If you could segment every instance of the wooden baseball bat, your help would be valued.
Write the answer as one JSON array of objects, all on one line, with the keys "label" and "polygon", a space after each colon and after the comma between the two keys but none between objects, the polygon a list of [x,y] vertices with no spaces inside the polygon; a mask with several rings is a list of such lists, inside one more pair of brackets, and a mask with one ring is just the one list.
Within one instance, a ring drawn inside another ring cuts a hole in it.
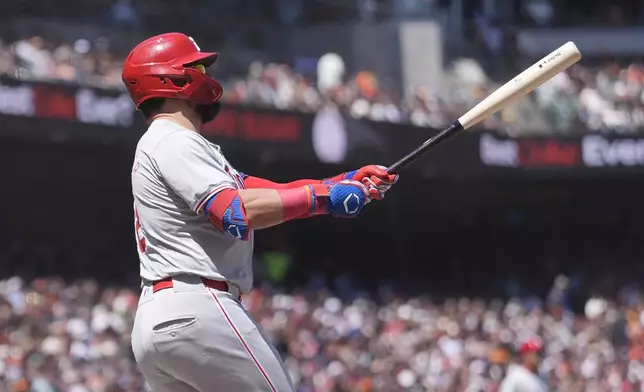
[{"label": "wooden baseball bat", "polygon": [[545,82],[566,69],[580,60],[582,56],[576,45],[572,42],[568,42],[519,74],[499,88],[445,129],[426,141],[419,147],[387,168],[388,173],[395,173],[404,167],[415,161],[430,149],[448,138],[469,128],[488,118],[507,105],[531,92]]}]

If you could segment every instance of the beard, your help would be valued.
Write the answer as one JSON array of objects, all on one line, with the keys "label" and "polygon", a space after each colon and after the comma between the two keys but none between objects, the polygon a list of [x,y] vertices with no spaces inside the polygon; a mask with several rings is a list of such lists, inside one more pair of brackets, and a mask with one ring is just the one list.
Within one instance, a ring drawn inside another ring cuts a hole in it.
[{"label": "beard", "polygon": [[196,105],[195,110],[199,115],[203,124],[207,123],[215,119],[215,118],[219,113],[221,109],[221,102],[216,102],[209,105]]}]

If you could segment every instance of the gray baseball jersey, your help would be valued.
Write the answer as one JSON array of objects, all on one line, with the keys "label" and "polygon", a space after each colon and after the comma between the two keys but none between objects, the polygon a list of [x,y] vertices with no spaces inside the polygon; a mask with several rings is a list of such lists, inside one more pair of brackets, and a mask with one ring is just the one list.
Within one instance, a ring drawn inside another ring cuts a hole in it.
[{"label": "gray baseball jersey", "polygon": [[507,374],[499,388],[499,392],[547,392],[548,390],[546,385],[538,376],[519,364],[511,364],[508,368]]},{"label": "gray baseball jersey", "polygon": [[134,198],[135,229],[139,252],[141,278],[152,281],[181,274],[189,274],[219,280],[226,280],[237,285],[242,293],[250,292],[252,285],[252,267],[253,233],[250,233],[248,242],[233,237],[237,233],[224,233],[215,228],[204,213],[206,202],[219,191],[229,188],[234,189],[243,188],[243,181],[238,173],[224,157],[219,146],[209,142],[199,134],[168,120],[155,120],[140,140],[137,146],[132,171],[132,190]]}]

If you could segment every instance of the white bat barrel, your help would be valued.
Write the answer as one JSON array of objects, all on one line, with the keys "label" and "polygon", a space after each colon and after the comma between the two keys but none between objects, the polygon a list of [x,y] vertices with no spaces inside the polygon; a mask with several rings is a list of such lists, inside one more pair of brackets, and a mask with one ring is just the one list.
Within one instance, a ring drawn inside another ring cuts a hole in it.
[{"label": "white bat barrel", "polygon": [[465,114],[459,118],[459,122],[465,130],[492,115],[508,104],[524,96],[538,87],[546,81],[566,69],[580,60],[582,56],[576,45],[572,42],[568,42],[549,54],[495,91]]}]

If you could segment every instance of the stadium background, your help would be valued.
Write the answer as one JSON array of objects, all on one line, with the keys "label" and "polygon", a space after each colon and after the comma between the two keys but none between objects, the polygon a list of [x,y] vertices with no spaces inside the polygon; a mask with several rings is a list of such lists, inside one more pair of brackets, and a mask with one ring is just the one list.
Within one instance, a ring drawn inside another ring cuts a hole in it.
[{"label": "stadium background", "polygon": [[401,182],[382,203],[371,205],[360,219],[340,222],[328,219],[295,222],[259,233],[256,256],[257,289],[243,300],[281,350],[299,391],[495,391],[518,343],[534,334],[544,339],[546,354],[540,373],[553,391],[639,391],[644,379],[644,318],[641,289],[644,146],[642,137],[644,68],[639,61],[644,49],[641,2],[555,1],[324,0],[150,1],[109,0],[56,2],[24,0],[0,3],[0,179],[0,391],[146,391],[133,363],[128,337],[138,294],[138,266],[133,239],[129,174],[135,143],[145,126],[124,95],[120,80],[120,64],[125,53],[142,37],[173,30],[190,33],[202,47],[223,52],[215,73],[226,87],[226,109],[206,131],[240,170],[277,180],[326,176],[367,163],[389,163],[432,134],[517,71],[567,40],[574,40],[585,55],[583,62],[468,134],[447,143],[421,163],[403,173]]}]

